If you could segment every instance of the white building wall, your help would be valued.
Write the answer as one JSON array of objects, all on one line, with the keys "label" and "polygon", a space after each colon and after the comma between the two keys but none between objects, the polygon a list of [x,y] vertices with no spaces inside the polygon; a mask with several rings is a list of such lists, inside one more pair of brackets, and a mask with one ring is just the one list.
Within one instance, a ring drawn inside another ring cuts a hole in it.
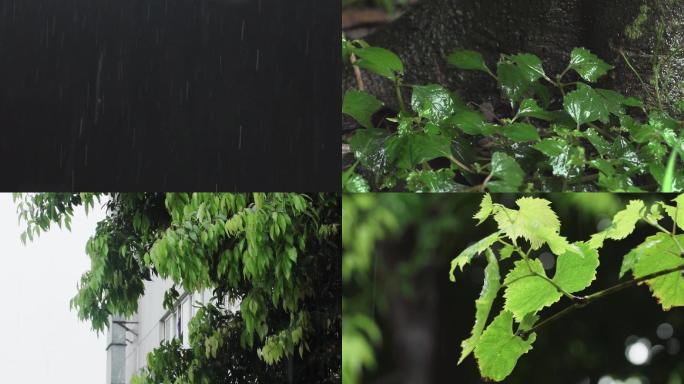
[{"label": "white building wall", "polygon": [[[126,320],[126,326],[131,330],[126,332],[125,367],[126,384],[131,384],[131,377],[145,367],[147,354],[159,346],[164,337],[162,320],[166,317],[174,315],[163,308],[164,293],[172,286],[172,281],[163,279],[157,279],[145,282],[145,294],[138,299],[138,312]],[[198,302],[207,303],[213,294],[211,289],[190,295],[191,304]],[[227,301],[225,305],[233,311],[239,310],[239,303],[234,303],[230,306]],[[180,296],[179,303],[186,296],[179,287]],[[171,322],[176,329],[177,324],[175,318]],[[108,371],[108,379],[116,374]],[[196,308],[192,307],[191,316],[195,314]],[[187,343],[187,335],[183,338]]]}]

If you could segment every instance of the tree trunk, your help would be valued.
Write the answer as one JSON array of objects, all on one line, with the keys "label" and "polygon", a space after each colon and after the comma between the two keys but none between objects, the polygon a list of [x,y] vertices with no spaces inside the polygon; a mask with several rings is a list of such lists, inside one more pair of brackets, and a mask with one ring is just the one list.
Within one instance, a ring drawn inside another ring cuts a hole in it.
[{"label": "tree trunk", "polygon": [[[445,56],[458,49],[471,49],[481,52],[490,67],[494,67],[499,55],[526,52],[538,55],[543,60],[546,73],[557,74],[566,67],[572,47],[584,46],[615,67],[599,84],[635,96],[643,97],[650,103],[657,105],[659,93],[661,105],[672,111],[673,101],[684,94],[682,76],[684,69],[684,0],[432,0],[423,0],[398,20],[367,37],[369,44],[389,49],[400,55],[405,65],[407,84],[439,83],[457,91],[468,101],[499,103],[501,98],[494,82],[484,73],[459,70],[447,67]],[[391,106],[396,106],[392,86],[384,79],[363,72],[365,88]],[[343,90],[356,86],[356,81],[349,67],[343,77]],[[621,51],[625,54],[634,68],[648,84],[644,87],[622,57]],[[652,79],[658,79],[658,87],[654,87]]]}]

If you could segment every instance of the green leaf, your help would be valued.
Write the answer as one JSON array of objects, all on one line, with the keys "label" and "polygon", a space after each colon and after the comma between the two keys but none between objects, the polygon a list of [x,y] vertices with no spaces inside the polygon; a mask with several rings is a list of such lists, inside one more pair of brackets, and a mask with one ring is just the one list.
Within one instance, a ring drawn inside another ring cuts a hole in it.
[{"label": "green leaf", "polygon": [[501,87],[508,99],[514,104],[521,100],[526,92],[532,84],[524,72],[514,64],[505,62],[500,62],[497,66],[497,76],[501,85]]},{"label": "green leaf", "polygon": [[479,298],[475,301],[476,309],[475,322],[470,337],[461,343],[462,350],[458,363],[459,364],[475,349],[478,344],[490,313],[493,303],[497,296],[500,285],[500,275],[498,262],[491,249],[486,249],[487,265],[484,272],[484,283]]},{"label": "green leaf", "polygon": [[358,123],[367,128],[372,128],[373,126],[371,119],[372,115],[380,109],[383,105],[383,103],[370,94],[362,91],[348,90],[345,94],[343,102],[342,112],[354,118]]},{"label": "green leaf", "polygon": [[[554,211],[550,207],[550,202],[546,199],[527,197],[521,197],[516,202],[520,209],[516,211],[511,209],[501,207],[497,211],[494,216],[500,230],[504,232],[508,237],[514,241],[519,238],[523,238],[530,242],[532,250],[538,249],[548,240],[551,233],[557,234],[560,230],[560,222]],[[552,240],[556,241],[559,239],[553,238]]]},{"label": "green leaf", "polygon": [[364,48],[357,48],[352,51],[360,58],[355,64],[365,69],[391,80],[396,80],[396,74],[404,74],[404,69],[403,64],[398,56],[392,52],[386,49],[378,47],[366,47]]},{"label": "green leaf", "polygon": [[627,97],[622,101],[623,105],[633,107],[644,108],[644,106],[643,101],[638,98],[634,97]]},{"label": "green leaf", "polygon": [[481,202],[479,211],[472,217],[478,220],[478,225],[485,221],[491,214],[493,210],[493,206],[491,197],[489,193],[485,193]]},{"label": "green leaf", "polygon": [[440,85],[431,84],[423,86],[414,86],[412,95],[411,104],[412,109],[421,117],[436,123],[441,123],[454,113],[454,102],[448,90]]},{"label": "green leaf", "polygon": [[536,337],[535,333],[530,334],[526,341],[512,333],[512,316],[510,312],[502,311],[492,322],[483,333],[475,350],[475,357],[477,358],[480,372],[483,377],[498,381],[505,379],[513,370],[519,358],[524,354],[531,350]]},{"label": "green leaf", "polygon": [[565,292],[573,293],[581,291],[588,287],[596,277],[596,271],[599,265],[599,258],[598,251],[591,248],[585,243],[576,243],[567,248],[565,253],[558,256],[556,266],[556,272],[553,279]]},{"label": "green leaf", "polygon": [[483,132],[483,128],[485,124],[484,120],[481,114],[477,112],[470,110],[464,110],[457,113],[448,121],[454,125],[466,134],[473,135],[481,134]]},{"label": "green leaf", "polygon": [[450,168],[444,168],[436,171],[432,170],[412,171],[407,178],[407,189],[412,192],[423,193],[440,193],[457,192],[465,188],[453,180],[455,174]]},{"label": "green leaf", "polygon": [[501,133],[508,138],[516,142],[536,141],[541,139],[540,138],[536,127],[530,124],[526,123],[514,123],[503,127],[501,130]]},{"label": "green leaf", "polygon": [[560,300],[562,294],[549,282],[537,275],[546,276],[540,259],[527,260],[519,260],[514,263],[514,267],[507,275],[504,280],[504,284],[506,287],[504,294],[505,302],[504,309],[512,313],[518,323],[529,313],[535,313],[543,308],[551,305]]},{"label": "green leaf", "polygon": [[609,113],[603,100],[599,94],[595,90],[588,86],[583,84],[579,84],[576,90],[568,93],[564,97],[564,108],[577,124],[578,126],[598,120],[607,119]]},{"label": "green leaf", "polygon": [[495,152],[492,157],[491,166],[491,180],[486,185],[489,190],[493,192],[517,192],[521,185],[522,185],[525,173],[517,162],[511,157],[502,152]]},{"label": "green leaf", "polygon": [[370,192],[370,188],[367,181],[360,175],[355,173],[351,173],[348,177],[343,176],[343,188],[344,192],[353,193],[365,193]]},{"label": "green leaf", "polygon": [[[632,269],[635,278],[639,278],[650,274],[684,265],[684,259],[677,244],[684,245],[684,235],[680,235],[673,237],[670,234],[660,233],[647,239],[650,243],[648,247],[637,247],[638,259]],[[681,271],[677,271],[653,279],[647,280],[646,283],[649,287],[653,295],[662,306],[664,310],[668,310],[673,307],[684,306],[684,278]]]},{"label": "green leaf", "polygon": [[447,57],[447,62],[452,65],[460,69],[467,70],[478,70],[483,71],[489,73],[490,71],[486,65],[482,56],[479,52],[468,50],[461,50],[455,52],[451,54]]},{"label": "green leaf", "polygon": [[451,262],[451,268],[449,274],[450,279],[453,283],[455,281],[455,277],[454,273],[457,267],[462,271],[464,266],[468,264],[473,258],[486,250],[499,240],[501,233],[499,232],[495,232],[471,245],[464,250],[455,258]]},{"label": "green leaf", "polygon": [[544,154],[550,157],[559,156],[563,152],[563,148],[567,146],[567,141],[560,139],[544,139],[534,145],[534,148],[538,150]]},{"label": "green leaf", "polygon": [[530,83],[534,82],[541,78],[545,76],[545,73],[542,64],[541,60],[535,55],[531,54],[518,54],[510,57],[511,60],[517,64],[517,65]]},{"label": "green leaf", "polygon": [[355,132],[349,143],[351,151],[353,152],[356,159],[366,168],[377,174],[382,174],[387,166],[386,154],[384,148],[386,140],[391,136],[386,130],[382,129],[368,128],[370,129],[360,129]]},{"label": "green leaf", "polygon": [[636,224],[641,219],[641,211],[644,207],[643,201],[639,200],[631,200],[626,208],[616,213],[612,221],[611,226],[602,231],[592,235],[588,243],[591,248],[597,249],[603,246],[603,242],[607,239],[620,240],[626,237],[634,231]]},{"label": "green leaf", "polygon": [[675,171],[677,155],[678,154],[676,149],[673,149],[671,154],[668,160],[662,180],[661,184],[662,186],[662,192],[669,193],[674,192],[675,176]]},{"label": "green leaf", "polygon": [[569,68],[575,70],[585,81],[594,82],[604,75],[610,70],[614,68],[602,60],[585,48],[576,48],[572,50],[571,55]]},{"label": "green leaf", "polygon": [[518,116],[523,117],[531,117],[547,121],[551,121],[555,119],[553,112],[546,111],[537,104],[536,100],[527,98],[522,101],[519,107],[518,112]]},{"label": "green leaf", "polygon": [[430,160],[441,157],[451,157],[450,139],[441,135],[430,135],[423,133],[412,133],[407,135],[390,137],[386,142],[386,151],[389,161],[394,162],[398,168],[411,169],[417,165]]},{"label": "green leaf", "polygon": [[611,145],[593,128],[589,128],[584,131],[584,135],[594,147],[595,147],[599,154],[604,155],[608,154],[611,150]]}]

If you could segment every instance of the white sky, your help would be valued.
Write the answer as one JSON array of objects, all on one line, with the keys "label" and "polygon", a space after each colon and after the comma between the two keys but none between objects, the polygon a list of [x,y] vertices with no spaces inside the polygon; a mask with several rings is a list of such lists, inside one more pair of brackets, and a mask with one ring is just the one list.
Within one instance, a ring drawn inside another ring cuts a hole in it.
[{"label": "white sky", "polygon": [[89,269],[91,263],[85,252],[86,240],[94,233],[96,224],[106,214],[99,204],[86,216],[83,209],[78,209],[73,218],[71,232],[56,226],[24,246],[20,241],[21,229],[17,223],[16,207],[10,194],[0,192],[0,374],[4,383],[59,383],[92,384],[104,383],[106,378],[106,335],[97,336],[88,323],[78,321],[77,314],[69,309],[69,300],[76,294],[76,285],[82,273]]}]

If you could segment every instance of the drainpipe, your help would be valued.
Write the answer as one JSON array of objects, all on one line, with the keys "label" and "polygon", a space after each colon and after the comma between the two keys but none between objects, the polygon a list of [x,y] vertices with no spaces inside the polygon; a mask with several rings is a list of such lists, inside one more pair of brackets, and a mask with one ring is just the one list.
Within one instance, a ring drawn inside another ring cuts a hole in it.
[{"label": "drainpipe", "polygon": [[125,371],[125,362],[126,358],[125,354],[126,342],[126,329],[121,325],[125,320],[125,318],[117,316],[112,316],[107,335],[107,377],[106,384],[126,384]]}]

